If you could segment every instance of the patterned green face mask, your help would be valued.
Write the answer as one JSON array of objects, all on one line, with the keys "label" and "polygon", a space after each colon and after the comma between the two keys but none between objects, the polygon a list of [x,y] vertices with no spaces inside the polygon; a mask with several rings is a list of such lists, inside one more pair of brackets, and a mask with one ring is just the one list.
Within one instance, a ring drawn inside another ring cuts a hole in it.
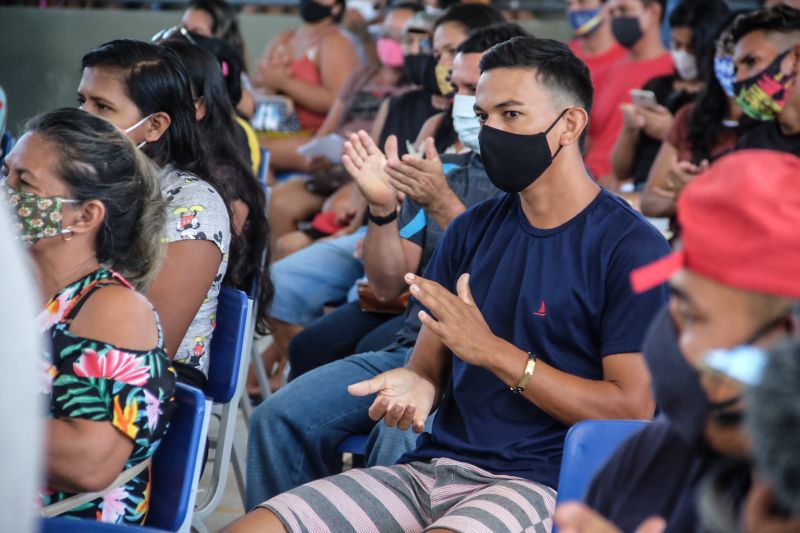
[{"label": "patterned green face mask", "polygon": [[51,197],[42,197],[32,193],[15,190],[8,185],[7,181],[3,181],[3,189],[8,202],[12,208],[17,220],[13,227],[22,241],[29,246],[43,238],[52,237],[71,233],[71,229],[64,230],[62,226],[62,219],[61,208],[63,204],[79,204],[78,200],[62,198],[57,196]]}]

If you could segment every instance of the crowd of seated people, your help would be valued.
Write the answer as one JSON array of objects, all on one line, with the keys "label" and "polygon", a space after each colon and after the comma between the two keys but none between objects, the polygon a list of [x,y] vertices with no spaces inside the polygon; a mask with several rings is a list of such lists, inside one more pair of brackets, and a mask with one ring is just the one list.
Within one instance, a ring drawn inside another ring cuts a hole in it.
[{"label": "crowd of seated people", "polygon": [[[175,412],[175,383],[206,389],[221,287],[255,290],[256,334],[272,338],[263,355],[270,391],[250,376],[245,399],[255,403],[247,428],[246,509],[228,531],[549,531],[556,525],[562,532],[693,531],[788,532],[800,529],[800,494],[792,444],[797,441],[798,327],[800,235],[800,7],[783,0],[734,12],[725,0],[578,0],[565,2],[570,42],[537,37],[488,4],[400,1],[377,7],[336,0],[299,0],[300,27],[272,37],[259,64],[249,71],[235,9],[221,0],[192,0],[177,25],[144,42],[119,38],[88,51],[81,57],[77,107],[46,112],[31,119],[2,163],[1,195],[34,267],[40,296],[35,325],[44,336],[41,391],[48,399],[39,506],[45,514],[116,523],[145,524],[152,492],[150,464]],[[598,471],[581,503],[557,501],[565,437],[575,423],[601,419],[646,420]],[[353,435],[367,436],[363,468],[344,468],[340,444]],[[356,11],[364,32],[349,32],[345,10]]]}]

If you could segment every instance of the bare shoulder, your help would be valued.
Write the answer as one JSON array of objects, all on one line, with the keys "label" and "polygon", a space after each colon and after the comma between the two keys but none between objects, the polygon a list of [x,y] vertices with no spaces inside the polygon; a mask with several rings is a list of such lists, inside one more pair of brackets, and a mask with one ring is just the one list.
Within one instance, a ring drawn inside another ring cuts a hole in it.
[{"label": "bare shoulder", "polygon": [[327,52],[336,51],[341,52],[346,51],[357,55],[356,45],[351,37],[341,29],[337,28],[337,29],[326,34],[320,41],[322,51]]},{"label": "bare shoulder", "polygon": [[77,336],[98,340],[118,347],[134,350],[148,350],[156,346],[158,338],[155,314],[147,299],[142,295],[135,291],[120,285],[113,284],[94,292],[85,303],[70,327],[70,332]]}]

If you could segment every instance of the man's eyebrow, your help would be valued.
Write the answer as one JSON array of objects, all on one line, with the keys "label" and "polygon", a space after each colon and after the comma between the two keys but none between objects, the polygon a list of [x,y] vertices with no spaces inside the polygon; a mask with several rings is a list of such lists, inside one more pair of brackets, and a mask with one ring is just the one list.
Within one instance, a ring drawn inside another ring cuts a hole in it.
[{"label": "man's eyebrow", "polygon": [[499,103],[495,105],[495,109],[503,109],[508,107],[517,106],[523,106],[524,104],[523,102],[516,100],[510,99],[512,100],[507,100]]},{"label": "man's eyebrow", "polygon": [[676,297],[685,301],[691,305],[695,305],[693,298],[684,290],[677,286],[669,283],[669,291],[672,296]]}]

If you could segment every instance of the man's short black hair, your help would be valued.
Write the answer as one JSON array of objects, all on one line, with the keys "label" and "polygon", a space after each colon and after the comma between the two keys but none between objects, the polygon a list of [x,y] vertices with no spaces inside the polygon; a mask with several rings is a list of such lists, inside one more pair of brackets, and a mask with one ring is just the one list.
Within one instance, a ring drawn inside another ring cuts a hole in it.
[{"label": "man's short black hair", "polygon": [[591,112],[593,100],[593,88],[589,69],[570,49],[566,44],[556,40],[531,37],[515,37],[491,48],[481,59],[480,65],[481,73],[498,68],[531,68],[537,70],[537,79],[555,98],[563,98],[571,105],[585,109],[587,113]]},{"label": "man's short black hair", "polygon": [[766,33],[773,33],[788,34],[800,31],[800,11],[787,5],[782,4],[774,7],[755,10],[741,15],[735,19],[730,29],[730,33],[733,43],[737,43],[745,36],[756,31],[762,31]]},{"label": "man's short black hair", "polygon": [[531,35],[517,23],[505,22],[507,23],[494,24],[485,28],[477,30],[458,46],[457,53],[482,53],[488,50],[494,46],[515,37],[525,37]]}]

